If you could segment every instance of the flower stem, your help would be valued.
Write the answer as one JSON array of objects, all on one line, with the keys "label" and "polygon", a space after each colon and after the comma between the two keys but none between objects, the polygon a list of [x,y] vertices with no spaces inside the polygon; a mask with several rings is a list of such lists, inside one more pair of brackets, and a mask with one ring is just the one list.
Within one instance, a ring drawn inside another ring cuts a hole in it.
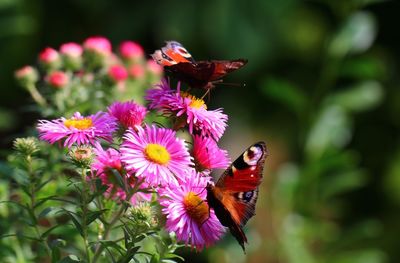
[{"label": "flower stem", "polygon": [[88,238],[87,215],[88,217],[88,195],[87,197],[88,189],[88,185],[86,179],[86,168],[84,167],[81,174],[82,178],[82,186],[83,184],[82,195],[81,200],[82,200],[81,204],[82,216],[82,235],[84,243],[86,258],[88,263],[90,263],[91,262],[89,245]]},{"label": "flower stem", "polygon": [[35,178],[32,166],[32,158],[29,154],[26,158],[27,171],[28,173],[30,182],[29,183],[29,194],[30,198],[29,209],[34,221],[33,227],[38,240],[43,244],[49,257],[51,256],[51,250],[46,241],[41,236],[41,234],[39,228],[37,224],[38,223],[38,219],[35,213],[36,199],[36,195]]},{"label": "flower stem", "polygon": [[47,105],[47,103],[45,99],[36,88],[37,87],[33,84],[28,84],[26,87],[29,92],[34,100],[36,102],[41,106],[43,107]]},{"label": "flower stem", "polygon": [[[123,203],[120,207],[120,208],[110,221],[105,227],[103,238],[103,240],[107,240],[108,237],[115,224],[116,224],[122,215],[126,210],[128,206],[128,204],[127,203]],[[104,249],[104,247],[101,243],[96,249],[93,259],[92,263],[96,263],[99,257]],[[130,202],[129,201],[133,195],[137,192],[141,183],[141,182],[138,181],[135,186],[131,191],[129,191],[126,197],[126,201]],[[125,179],[125,183],[127,183],[126,177],[124,177]]]}]

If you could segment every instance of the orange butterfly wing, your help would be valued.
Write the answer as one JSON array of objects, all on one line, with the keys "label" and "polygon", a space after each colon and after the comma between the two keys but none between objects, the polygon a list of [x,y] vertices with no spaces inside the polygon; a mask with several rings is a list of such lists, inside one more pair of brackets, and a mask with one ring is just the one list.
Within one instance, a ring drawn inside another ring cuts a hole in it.
[{"label": "orange butterfly wing", "polygon": [[255,213],[255,206],[258,195],[258,187],[262,180],[262,173],[266,157],[266,147],[264,142],[259,142],[249,147],[239,158],[238,157],[223,174],[218,181],[215,186],[207,185],[207,199],[209,206],[213,208],[218,219],[223,225],[229,227],[232,234],[237,240],[245,251],[244,243],[248,241],[242,229],[242,228]]}]

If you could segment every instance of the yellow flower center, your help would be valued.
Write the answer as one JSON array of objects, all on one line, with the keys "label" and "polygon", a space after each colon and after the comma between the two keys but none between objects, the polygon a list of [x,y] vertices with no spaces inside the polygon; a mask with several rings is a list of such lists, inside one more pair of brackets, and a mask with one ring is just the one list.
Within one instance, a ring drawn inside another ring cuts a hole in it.
[{"label": "yellow flower center", "polygon": [[82,119],[68,119],[64,121],[64,125],[68,128],[74,127],[75,128],[80,130],[84,130],[92,127],[93,126],[92,119],[88,118],[84,118]]},{"label": "yellow flower center", "polygon": [[187,213],[198,225],[204,224],[203,223],[208,219],[209,215],[209,208],[208,204],[195,193],[191,191],[184,197],[183,203]]},{"label": "yellow flower center", "polygon": [[202,108],[207,109],[207,105],[205,104],[204,100],[203,100],[192,95],[186,92],[181,92],[181,96],[185,98],[189,98],[191,101],[189,105],[191,107],[197,109]]},{"label": "yellow flower center", "polygon": [[144,150],[145,156],[146,154],[147,159],[153,162],[163,165],[168,163],[170,159],[171,158],[169,153],[165,147],[161,145],[157,144],[148,144]]}]

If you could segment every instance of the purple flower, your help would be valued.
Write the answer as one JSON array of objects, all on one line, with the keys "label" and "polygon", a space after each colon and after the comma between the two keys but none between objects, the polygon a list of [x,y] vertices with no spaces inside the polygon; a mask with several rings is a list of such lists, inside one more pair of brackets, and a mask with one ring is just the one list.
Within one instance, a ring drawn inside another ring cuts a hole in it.
[{"label": "purple flower", "polygon": [[220,239],[225,230],[215,215],[214,211],[209,209],[206,199],[206,192],[204,189],[210,181],[210,177],[204,177],[192,170],[188,170],[185,178],[178,184],[169,186],[164,188],[160,188],[159,192],[160,196],[160,203],[163,207],[162,212],[167,216],[166,225],[166,229],[171,232],[175,232],[178,240],[183,242],[199,250],[211,245]]},{"label": "purple flower", "polygon": [[52,144],[65,138],[64,146],[71,147],[75,142],[77,145],[88,144],[92,144],[93,146],[98,139],[103,139],[110,142],[112,141],[112,133],[117,129],[117,125],[115,119],[105,112],[97,112],[96,114],[85,117],[78,112],[76,112],[71,119],[67,119],[63,117],[55,120],[39,120],[39,123],[37,127],[40,139],[47,141]]},{"label": "purple flower", "polygon": [[132,101],[127,101],[129,102],[115,102],[110,106],[108,108],[108,112],[114,117],[126,128],[133,128],[137,125],[141,125],[145,117],[147,112],[146,108]]},{"label": "purple flower", "polygon": [[193,148],[192,150],[196,166],[201,170],[207,169],[209,170],[217,168],[224,169],[228,167],[230,162],[227,151],[219,148],[217,144],[212,138],[199,136],[198,134],[193,137]]},{"label": "purple flower", "polygon": [[185,141],[176,137],[175,131],[164,128],[159,128],[153,125],[144,127],[136,126],[136,131],[131,129],[126,132],[121,148],[121,159],[125,164],[126,168],[133,173],[139,178],[144,178],[150,186],[165,185],[171,183],[177,183],[177,178],[181,177],[187,169],[190,169],[193,164],[185,142]]},{"label": "purple flower", "polygon": [[172,90],[168,82],[164,79],[160,84],[156,85],[156,89],[152,89],[147,92],[146,99],[150,102],[149,107],[151,109],[156,109],[160,111],[164,114],[176,118],[175,127],[180,128],[187,124],[191,134],[199,134],[203,136],[208,136],[218,140],[222,137],[227,125],[228,116],[222,112],[222,109],[211,110],[207,110],[207,107],[204,101],[186,92],[180,92],[180,85],[178,84],[177,90]]}]

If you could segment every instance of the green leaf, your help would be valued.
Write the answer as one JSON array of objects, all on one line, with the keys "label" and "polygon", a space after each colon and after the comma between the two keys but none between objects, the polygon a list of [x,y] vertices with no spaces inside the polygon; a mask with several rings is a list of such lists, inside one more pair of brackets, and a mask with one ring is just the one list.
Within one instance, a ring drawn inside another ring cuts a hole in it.
[{"label": "green leaf", "polygon": [[52,207],[48,207],[44,209],[39,213],[38,218],[39,219],[46,217],[50,212],[55,210],[56,209]]},{"label": "green leaf", "polygon": [[116,243],[115,241],[109,240],[99,240],[98,243],[99,243],[106,248],[113,248],[121,254],[121,256],[125,255],[126,254],[126,250],[121,246]]},{"label": "green leaf", "polygon": [[307,97],[301,89],[290,83],[280,79],[274,78],[267,78],[262,84],[262,90],[264,93],[266,95],[285,105],[295,113],[299,113],[303,111],[308,100]]},{"label": "green leaf", "polygon": [[41,234],[41,239],[43,239],[47,237],[53,230],[63,225],[56,225],[52,227],[47,230]]},{"label": "green leaf", "polygon": [[89,225],[95,220],[101,216],[104,212],[108,211],[108,209],[104,209],[102,210],[94,211],[90,211],[88,214],[87,221],[86,219],[86,224]]},{"label": "green leaf", "polygon": [[329,51],[332,56],[337,57],[342,57],[350,53],[359,53],[363,52],[369,48],[372,44],[375,39],[377,32],[377,28],[375,19],[373,15],[367,12],[357,12],[352,15],[344,24],[340,30],[333,38],[330,44]]},{"label": "green leaf", "polygon": [[67,214],[68,214],[76,228],[80,234],[82,237],[83,235],[83,231],[80,221],[82,220],[77,216],[78,215],[70,211],[63,209],[63,211]]},{"label": "green leaf", "polygon": [[71,263],[82,262],[77,256],[73,255],[68,255],[70,256],[64,257],[61,261],[60,259],[59,263]]},{"label": "green leaf", "polygon": [[383,88],[381,84],[375,81],[365,81],[343,91],[337,93],[329,97],[326,102],[328,104],[332,104],[339,105],[345,109],[349,111],[359,112],[367,110],[375,107],[380,104],[383,98],[384,92]]},{"label": "green leaf", "polygon": [[54,263],[59,262],[59,261],[61,257],[61,253],[60,248],[66,246],[66,241],[62,239],[56,239],[49,242],[49,247],[51,248],[52,254],[52,263]]}]

